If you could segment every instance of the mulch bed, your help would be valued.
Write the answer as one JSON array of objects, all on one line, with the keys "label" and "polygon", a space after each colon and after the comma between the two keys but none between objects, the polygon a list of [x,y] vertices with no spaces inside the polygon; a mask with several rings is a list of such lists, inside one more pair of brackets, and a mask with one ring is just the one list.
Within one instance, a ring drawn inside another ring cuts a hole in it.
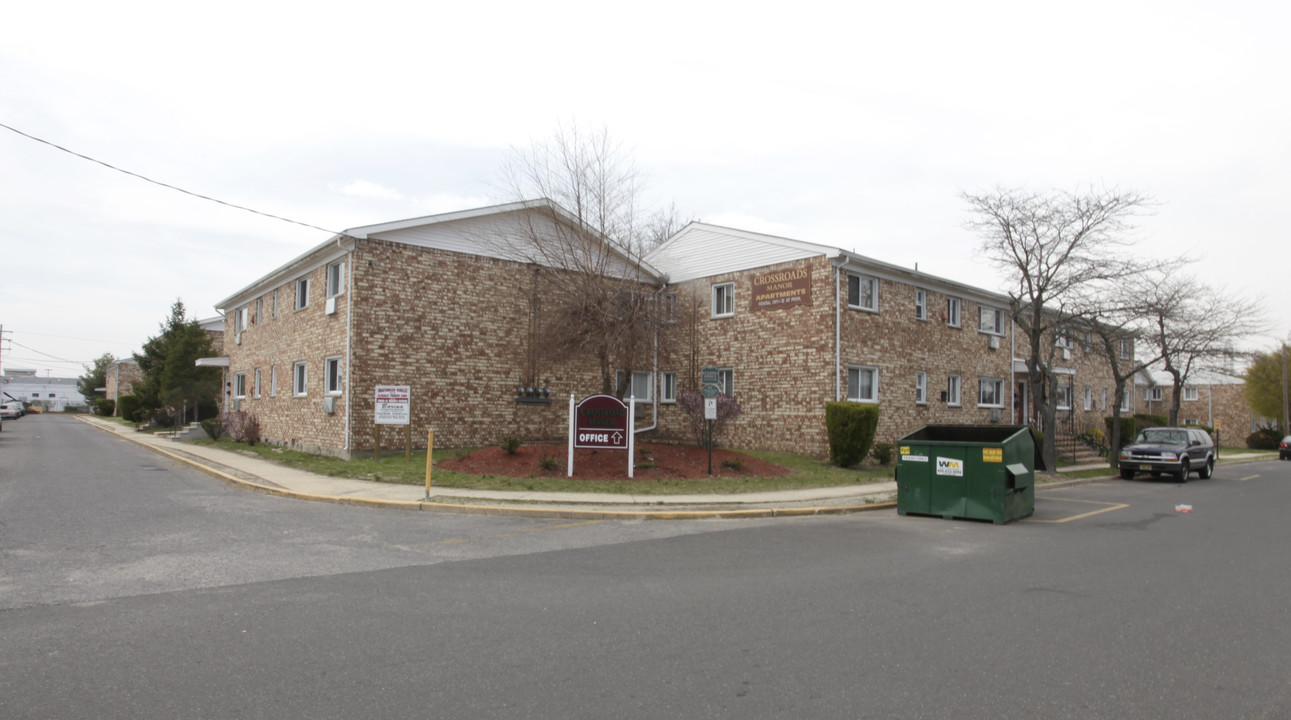
[{"label": "mulch bed", "polygon": [[[626,450],[605,450],[575,449],[573,479],[628,481],[654,481],[666,479],[702,479],[710,477],[778,477],[790,475],[790,469],[731,450],[714,448],[712,452],[712,475],[708,475],[709,461],[707,449],[699,447],[650,444],[637,444],[637,467],[632,478],[628,477]],[[436,462],[436,467],[467,474],[518,477],[565,477],[568,449],[562,445],[524,445],[510,455],[499,447],[490,447],[474,451],[462,457]],[[543,469],[539,463],[545,458],[553,458],[559,467],[552,470]],[[640,467],[646,463],[653,467]]]}]

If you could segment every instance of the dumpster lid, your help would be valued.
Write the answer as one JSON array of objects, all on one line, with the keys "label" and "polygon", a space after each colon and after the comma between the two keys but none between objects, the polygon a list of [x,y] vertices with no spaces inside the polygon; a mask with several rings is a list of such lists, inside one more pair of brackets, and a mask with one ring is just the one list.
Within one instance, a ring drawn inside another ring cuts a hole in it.
[{"label": "dumpster lid", "polygon": [[1013,463],[1006,466],[1007,471],[1011,473],[1015,476],[1020,476],[1030,474],[1030,470],[1023,464],[1019,463]]}]

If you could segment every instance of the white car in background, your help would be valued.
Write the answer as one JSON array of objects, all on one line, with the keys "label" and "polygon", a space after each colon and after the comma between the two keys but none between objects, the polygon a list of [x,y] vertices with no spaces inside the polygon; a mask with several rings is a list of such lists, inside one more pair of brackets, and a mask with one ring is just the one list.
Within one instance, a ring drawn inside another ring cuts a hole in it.
[{"label": "white car in background", "polygon": [[9,419],[15,419],[19,417],[23,414],[23,406],[21,402],[15,401],[11,401],[0,405],[0,418]]}]

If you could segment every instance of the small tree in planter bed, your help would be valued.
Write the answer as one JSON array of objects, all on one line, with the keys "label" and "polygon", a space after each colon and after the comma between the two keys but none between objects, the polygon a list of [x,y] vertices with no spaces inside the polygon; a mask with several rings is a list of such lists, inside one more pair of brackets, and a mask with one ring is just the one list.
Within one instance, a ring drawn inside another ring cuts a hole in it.
[{"label": "small tree in planter bed", "polygon": [[[704,398],[701,392],[692,389],[680,391],[677,399],[678,407],[685,412],[697,446],[705,446],[705,437]],[[713,437],[717,437],[727,421],[732,420],[740,415],[742,411],[738,401],[728,395],[717,395],[717,417],[713,425]]]}]

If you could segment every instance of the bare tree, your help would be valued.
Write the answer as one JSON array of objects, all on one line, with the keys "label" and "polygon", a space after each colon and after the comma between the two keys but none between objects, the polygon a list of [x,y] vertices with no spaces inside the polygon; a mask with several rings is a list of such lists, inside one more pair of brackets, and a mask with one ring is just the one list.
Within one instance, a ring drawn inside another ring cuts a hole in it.
[{"label": "bare tree", "polygon": [[587,131],[576,125],[561,128],[549,141],[514,151],[502,174],[502,191],[516,201],[540,197],[516,223],[489,240],[508,257],[533,265],[528,340],[523,364],[535,378],[541,366],[562,361],[575,353],[588,353],[594,358],[602,379],[602,392],[623,396],[631,386],[633,370],[652,367],[658,328],[672,309],[661,293],[662,279],[639,258],[665,214],[652,216],[641,209],[641,173],[606,130]]},{"label": "bare tree", "polygon": [[1209,286],[1192,276],[1170,275],[1151,282],[1146,289],[1146,304],[1145,313],[1150,325],[1148,337],[1160,358],[1164,371],[1172,377],[1173,395],[1169,415],[1169,425],[1177,426],[1183,391],[1188,382],[1200,371],[1224,373],[1234,346],[1245,337],[1260,332],[1266,324],[1260,301],[1247,299]]},{"label": "bare tree", "polygon": [[961,194],[972,215],[966,225],[981,237],[981,252],[1007,273],[1012,318],[1026,339],[1028,379],[1032,398],[1041,414],[1045,432],[1043,459],[1050,468],[1055,460],[1055,404],[1049,401],[1053,384],[1054,332],[1072,321],[1076,304],[1083,292],[1104,283],[1121,280],[1144,272],[1144,263],[1127,262],[1123,251],[1134,243],[1126,237],[1132,226],[1129,221],[1152,203],[1146,195],[1115,190],[1040,193],[1013,189],[998,188],[986,194]]}]

